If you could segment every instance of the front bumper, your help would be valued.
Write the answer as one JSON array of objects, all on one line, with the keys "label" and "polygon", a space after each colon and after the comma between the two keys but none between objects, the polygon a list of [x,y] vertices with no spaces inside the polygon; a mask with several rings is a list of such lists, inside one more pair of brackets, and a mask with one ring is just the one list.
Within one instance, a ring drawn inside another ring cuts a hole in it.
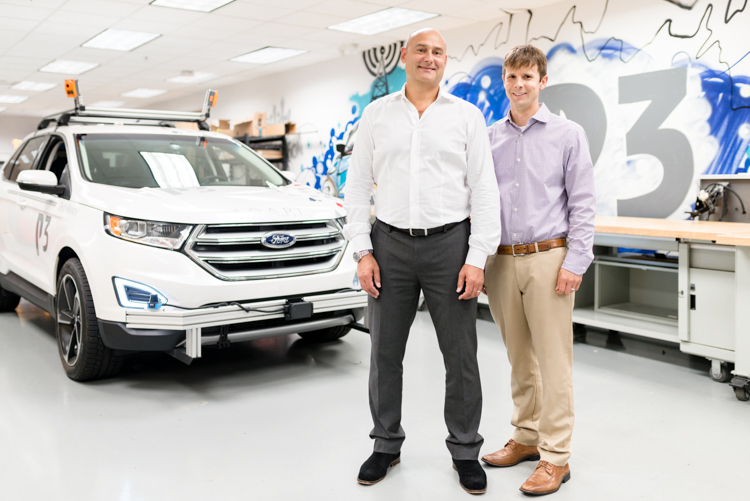
[{"label": "front bumper", "polygon": [[159,310],[127,310],[125,323],[99,320],[100,334],[105,345],[112,349],[134,351],[167,351],[184,346],[192,359],[200,356],[200,346],[217,343],[218,336],[209,333],[203,334],[204,329],[242,324],[240,329],[229,335],[229,341],[244,341],[321,329],[355,322],[361,319],[367,303],[367,294],[362,291],[344,291],[336,293],[323,294],[300,297],[304,301],[312,303],[313,314],[312,318],[285,322],[283,308],[288,302],[287,298],[242,304],[245,309],[237,305],[192,309],[177,309],[167,305]]}]

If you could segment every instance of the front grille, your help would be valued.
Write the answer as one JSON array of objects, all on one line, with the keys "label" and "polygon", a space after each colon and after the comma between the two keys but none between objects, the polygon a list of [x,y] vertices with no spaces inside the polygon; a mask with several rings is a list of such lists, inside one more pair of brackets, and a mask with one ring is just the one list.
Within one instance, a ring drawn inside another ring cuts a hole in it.
[{"label": "front grille", "polygon": [[[339,224],[335,220],[325,221],[293,222],[261,224],[237,224],[200,226],[185,246],[185,252],[200,265],[219,278],[226,280],[248,280],[320,273],[336,268],[346,243]],[[262,236],[270,232],[275,232],[293,235],[297,241],[290,247],[279,249],[268,248],[261,243]]]}]

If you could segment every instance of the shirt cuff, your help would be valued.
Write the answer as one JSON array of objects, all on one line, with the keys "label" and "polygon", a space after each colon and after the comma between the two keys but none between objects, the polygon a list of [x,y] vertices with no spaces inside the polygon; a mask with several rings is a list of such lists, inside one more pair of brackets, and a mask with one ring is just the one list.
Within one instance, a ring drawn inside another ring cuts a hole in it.
[{"label": "shirt cuff", "polygon": [[465,263],[476,267],[480,269],[484,270],[488,255],[486,252],[470,247],[466,258]]},{"label": "shirt cuff", "polygon": [[577,255],[569,251],[568,252],[561,267],[567,270],[576,275],[583,275],[586,271],[591,263],[591,259],[585,255]]},{"label": "shirt cuff", "polygon": [[373,249],[371,239],[369,234],[363,234],[354,237],[351,241],[351,244],[354,252],[358,252],[364,250]]}]

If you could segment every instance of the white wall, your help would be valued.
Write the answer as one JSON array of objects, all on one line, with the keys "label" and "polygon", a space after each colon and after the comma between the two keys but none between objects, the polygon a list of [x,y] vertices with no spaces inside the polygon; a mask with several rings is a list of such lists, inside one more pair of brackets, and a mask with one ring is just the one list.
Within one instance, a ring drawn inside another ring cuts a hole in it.
[{"label": "white wall", "polygon": [[22,139],[27,135],[35,130],[41,119],[34,117],[27,117],[9,116],[0,114],[0,161],[5,161],[10,157],[14,150],[12,142],[13,139]]}]

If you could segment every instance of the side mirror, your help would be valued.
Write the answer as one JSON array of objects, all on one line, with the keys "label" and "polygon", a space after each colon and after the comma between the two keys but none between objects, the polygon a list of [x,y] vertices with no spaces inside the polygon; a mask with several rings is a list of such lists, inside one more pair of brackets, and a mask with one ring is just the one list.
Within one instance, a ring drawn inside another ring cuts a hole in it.
[{"label": "side mirror", "polygon": [[340,154],[343,154],[345,150],[346,146],[344,143],[337,143],[335,147],[336,151]]},{"label": "side mirror", "polygon": [[33,170],[25,170],[20,172],[16,180],[20,189],[26,191],[37,192],[54,195],[62,195],[66,189],[64,185],[58,185],[57,175],[49,171]]}]

